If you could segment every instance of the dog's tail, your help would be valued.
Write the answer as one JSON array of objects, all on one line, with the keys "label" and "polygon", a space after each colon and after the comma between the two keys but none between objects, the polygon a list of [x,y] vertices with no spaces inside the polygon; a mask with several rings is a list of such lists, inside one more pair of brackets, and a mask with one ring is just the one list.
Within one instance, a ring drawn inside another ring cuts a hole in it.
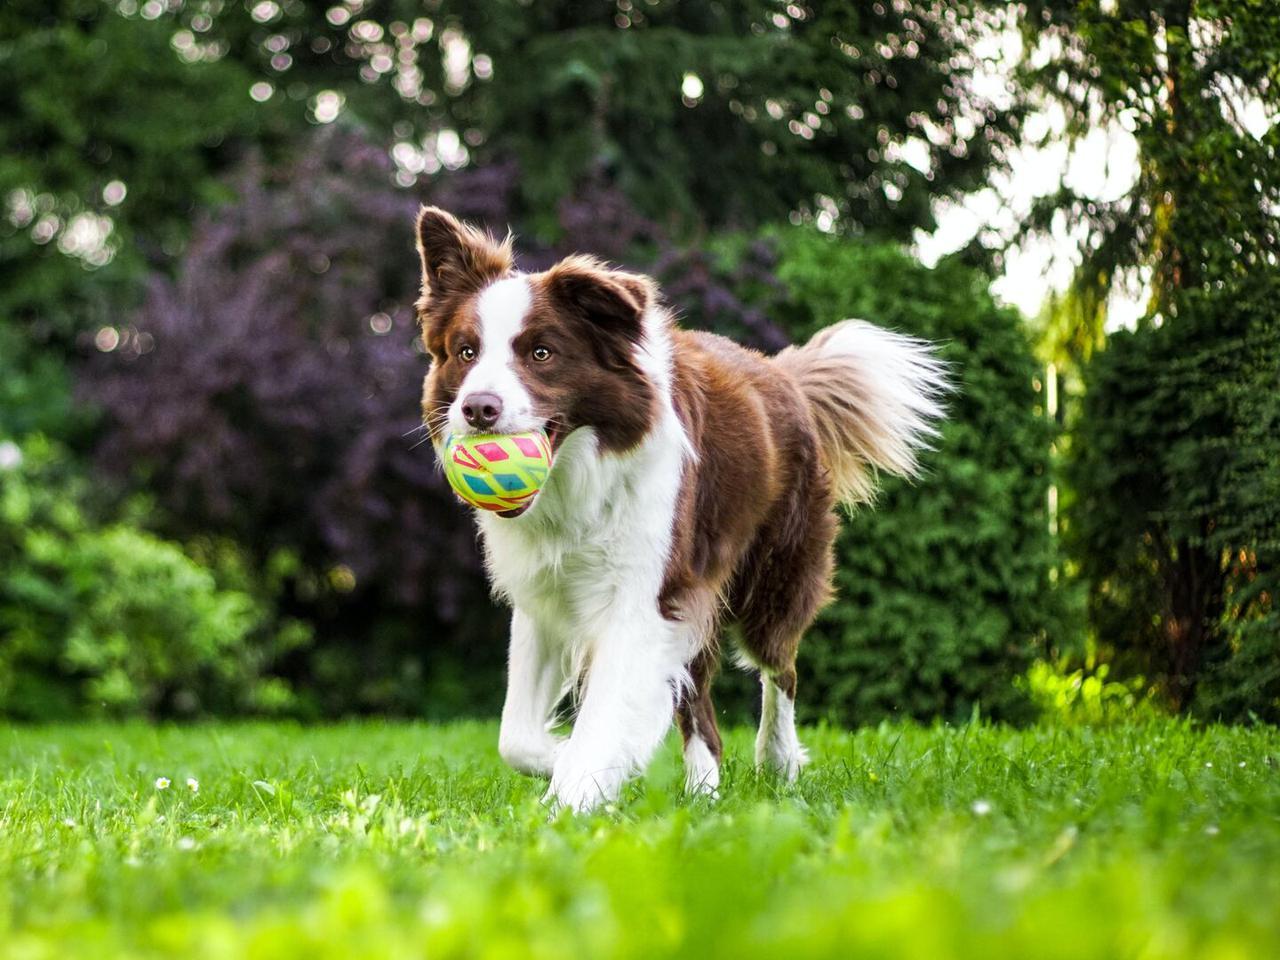
[{"label": "dog's tail", "polygon": [[873,500],[877,470],[909,478],[918,472],[918,455],[938,434],[937,422],[944,416],[942,397],[952,389],[947,364],[937,356],[931,343],[917,338],[892,332],[863,321],[848,320],[820,330],[806,345],[789,347],[778,354],[774,361],[794,378],[808,402],[824,456],[832,474],[834,490],[838,500],[849,505]]}]

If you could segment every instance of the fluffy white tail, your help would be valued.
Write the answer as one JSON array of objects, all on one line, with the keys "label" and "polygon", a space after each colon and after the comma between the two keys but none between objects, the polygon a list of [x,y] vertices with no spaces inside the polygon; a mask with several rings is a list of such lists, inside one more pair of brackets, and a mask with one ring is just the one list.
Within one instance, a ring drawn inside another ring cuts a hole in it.
[{"label": "fluffy white tail", "polygon": [[877,469],[908,478],[918,473],[918,454],[938,435],[937,423],[944,415],[941,398],[952,389],[947,364],[937,357],[930,342],[886,330],[860,320],[848,320],[823,329],[803,346],[786,348],[774,360],[796,380],[809,404],[838,500],[849,504],[870,502],[874,496]]}]

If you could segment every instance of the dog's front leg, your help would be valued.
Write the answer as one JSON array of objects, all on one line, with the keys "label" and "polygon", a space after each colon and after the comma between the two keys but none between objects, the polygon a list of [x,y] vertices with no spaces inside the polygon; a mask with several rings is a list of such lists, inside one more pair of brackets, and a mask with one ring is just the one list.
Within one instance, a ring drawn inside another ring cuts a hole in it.
[{"label": "dog's front leg", "polygon": [[508,682],[499,735],[499,752],[508,765],[523,773],[549,776],[564,742],[563,738],[554,736],[549,729],[556,705],[567,691],[569,680],[563,651],[553,643],[545,630],[540,630],[529,615],[517,609],[512,617],[508,670]]},{"label": "dog's front leg", "polygon": [[678,689],[684,675],[683,661],[676,649],[671,628],[653,605],[652,611],[618,610],[607,616],[591,656],[580,707],[571,736],[556,761],[546,801],[554,809],[564,806],[579,812],[616,799],[624,783],[646,766],[671,725]]}]

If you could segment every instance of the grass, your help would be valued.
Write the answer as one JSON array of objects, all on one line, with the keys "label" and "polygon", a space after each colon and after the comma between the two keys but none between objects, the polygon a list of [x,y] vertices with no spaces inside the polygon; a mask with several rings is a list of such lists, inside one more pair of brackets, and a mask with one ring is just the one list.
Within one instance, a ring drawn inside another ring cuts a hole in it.
[{"label": "grass", "polygon": [[1255,958],[1280,956],[1280,732],[1272,728],[1207,728],[1165,721],[1115,729],[887,726],[853,733],[821,728],[806,733],[814,762],[794,789],[750,769],[751,732],[730,732],[726,781],[719,802],[683,799],[675,743],[618,808],[589,818],[548,820],[538,801],[542,785],[507,772],[496,756],[493,725],[218,725],[183,729],[109,725],[11,729],[0,736],[0,957],[9,958],[185,957],[267,958],[388,957],[853,957]]}]

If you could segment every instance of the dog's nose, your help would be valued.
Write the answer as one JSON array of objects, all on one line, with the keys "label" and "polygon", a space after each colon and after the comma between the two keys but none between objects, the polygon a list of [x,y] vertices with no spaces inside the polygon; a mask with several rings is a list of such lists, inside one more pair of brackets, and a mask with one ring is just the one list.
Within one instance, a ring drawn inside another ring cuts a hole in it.
[{"label": "dog's nose", "polygon": [[489,392],[475,392],[465,397],[462,406],[462,413],[467,423],[474,428],[488,428],[493,426],[501,414],[503,409],[502,399],[497,395]]}]

